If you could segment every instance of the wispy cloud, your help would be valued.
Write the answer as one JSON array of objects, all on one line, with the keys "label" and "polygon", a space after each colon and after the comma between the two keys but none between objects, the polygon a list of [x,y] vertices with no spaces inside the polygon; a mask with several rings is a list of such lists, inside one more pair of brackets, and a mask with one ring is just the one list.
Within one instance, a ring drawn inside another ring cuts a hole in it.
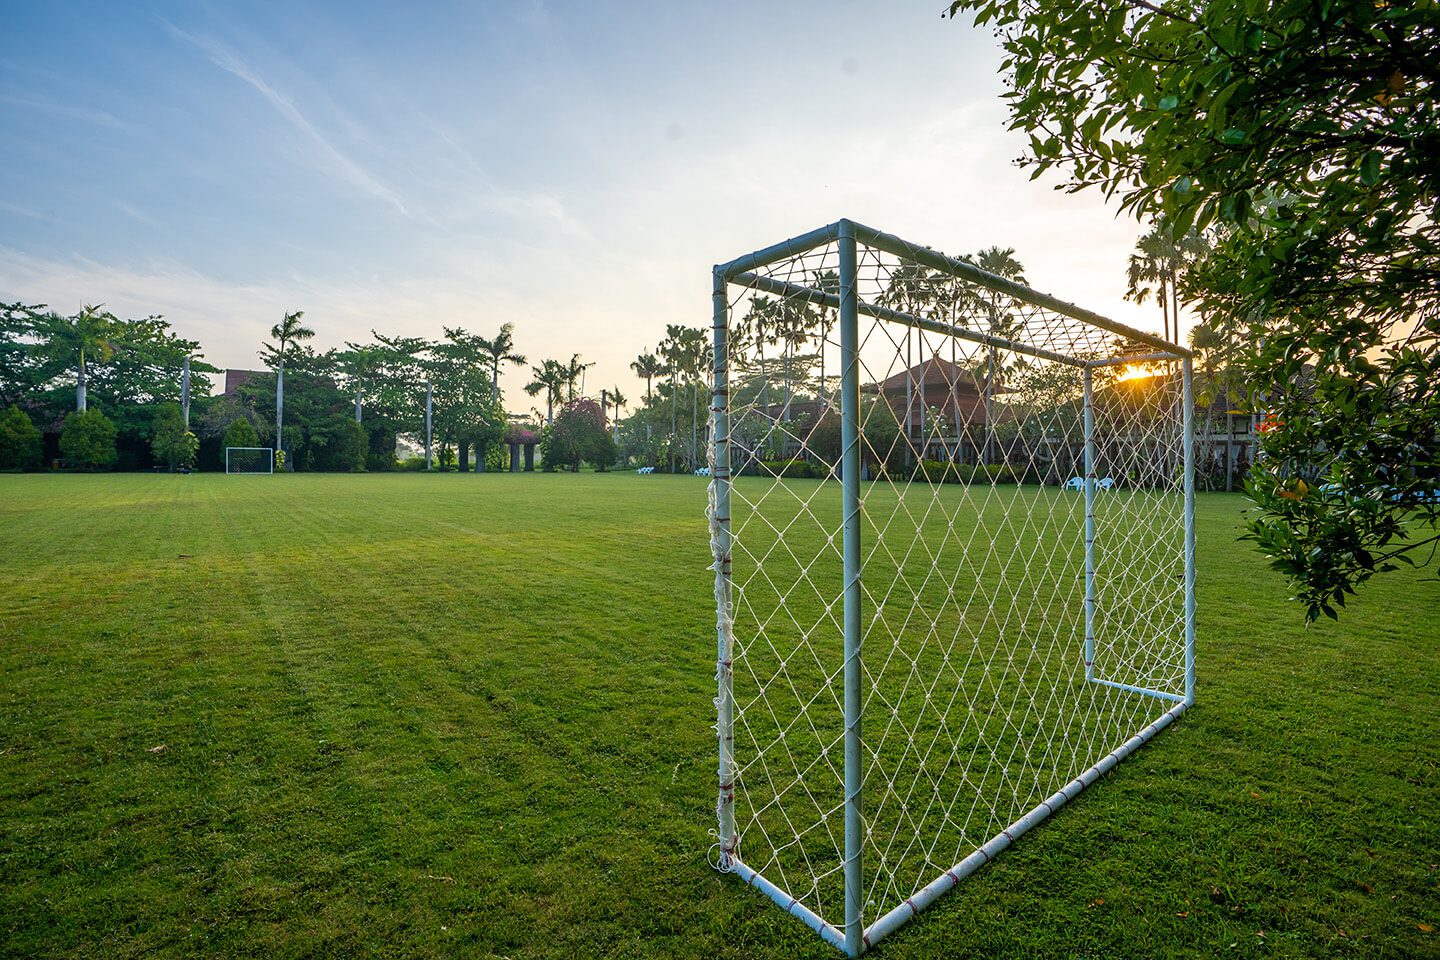
[{"label": "wispy cloud", "polygon": [[161,18],[157,18],[172,34],[198,48],[217,66],[245,82],[257,92],[315,148],[314,160],[318,166],[341,178],[370,196],[394,206],[401,214],[410,215],[410,211],[401,196],[337,147],[309,120],[292,99],[269,83],[248,63],[236,53],[214,39],[190,33]]},{"label": "wispy cloud", "polygon": [[116,129],[125,128],[126,124],[111,114],[101,110],[61,103],[36,95],[22,95],[0,94],[0,103],[33,109],[54,115],[65,117]]}]

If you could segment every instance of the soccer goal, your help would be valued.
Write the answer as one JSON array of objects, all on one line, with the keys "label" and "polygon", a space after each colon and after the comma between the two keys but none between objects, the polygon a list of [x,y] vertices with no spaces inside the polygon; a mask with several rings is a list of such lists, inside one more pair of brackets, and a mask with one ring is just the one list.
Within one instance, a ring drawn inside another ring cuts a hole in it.
[{"label": "soccer goal", "polygon": [[272,474],[274,466],[274,452],[272,448],[226,447],[226,474]]},{"label": "soccer goal", "polygon": [[848,955],[858,956],[994,857],[1179,717],[1194,700],[1194,557],[1191,352],[952,257],[855,223],[843,221],[715,267],[711,533],[717,608],[718,868],[745,879]]}]

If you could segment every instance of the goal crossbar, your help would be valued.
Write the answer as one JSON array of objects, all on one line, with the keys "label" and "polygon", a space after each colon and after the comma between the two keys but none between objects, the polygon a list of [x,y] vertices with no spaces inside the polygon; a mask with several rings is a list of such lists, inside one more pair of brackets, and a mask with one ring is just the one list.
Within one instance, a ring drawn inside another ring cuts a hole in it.
[{"label": "goal crossbar", "polygon": [[[727,281],[738,280],[743,274],[752,274],[759,268],[838,240],[843,225],[850,231],[855,240],[903,259],[919,263],[953,277],[961,278],[977,285],[1153,347],[1164,356],[1193,359],[1192,351],[1152,333],[1135,328],[1022,284],[989,272],[964,261],[949,257],[928,247],[908,242],[894,235],[848,220],[840,220],[793,238],[716,266],[713,271],[719,279]],[[812,291],[822,297],[828,296],[820,291]],[[866,312],[862,302],[860,310]]]}]

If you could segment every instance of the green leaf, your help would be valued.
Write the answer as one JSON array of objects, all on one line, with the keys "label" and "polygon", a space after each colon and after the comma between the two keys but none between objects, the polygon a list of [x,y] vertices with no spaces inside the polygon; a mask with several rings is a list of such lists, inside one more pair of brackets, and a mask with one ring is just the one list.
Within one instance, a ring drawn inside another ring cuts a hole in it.
[{"label": "green leaf", "polygon": [[1244,143],[1248,135],[1247,131],[1236,127],[1232,127],[1225,130],[1220,137],[1221,142],[1230,145],[1238,145]]},{"label": "green leaf", "polygon": [[1158,105],[1160,110],[1166,112],[1174,111],[1178,106],[1179,101],[1177,97],[1173,95],[1168,95],[1161,98]]},{"label": "green leaf", "polygon": [[1372,150],[1365,155],[1361,162],[1360,171],[1362,182],[1369,187],[1377,184],[1380,178],[1381,156],[1379,152]]}]

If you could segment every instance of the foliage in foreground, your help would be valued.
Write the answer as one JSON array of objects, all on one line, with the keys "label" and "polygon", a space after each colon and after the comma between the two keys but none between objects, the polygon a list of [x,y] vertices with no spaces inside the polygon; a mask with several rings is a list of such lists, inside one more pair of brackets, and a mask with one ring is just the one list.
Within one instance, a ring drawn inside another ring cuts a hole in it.
[{"label": "foliage in foreground", "polygon": [[1004,46],[1013,127],[1030,134],[1026,163],[1038,174],[1053,168],[1069,176],[1068,189],[1098,188],[1141,217],[1164,217],[1177,236],[1212,227],[1215,249],[1183,280],[1208,323],[1240,329],[1251,346],[1242,362],[1273,414],[1249,488],[1259,508],[1249,530],[1275,566],[1289,577],[1311,618],[1326,613],[1390,560],[1420,558],[1440,517],[1440,442],[1440,225],[1435,212],[1440,193],[1440,20],[1435,3],[1208,0],[1166,3],[1015,0],[956,0],[950,12],[973,11],[979,24],[994,24]]}]

